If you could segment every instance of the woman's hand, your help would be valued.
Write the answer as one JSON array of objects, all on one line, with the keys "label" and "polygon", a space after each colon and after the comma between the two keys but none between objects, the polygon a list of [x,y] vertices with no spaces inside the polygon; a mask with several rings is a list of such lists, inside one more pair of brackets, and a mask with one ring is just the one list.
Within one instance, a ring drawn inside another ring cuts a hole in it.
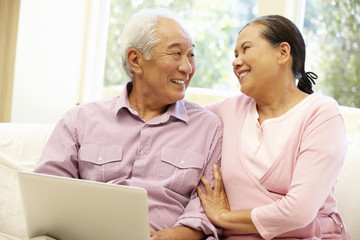
[{"label": "woman's hand", "polygon": [[213,169],[214,175],[214,187],[212,187],[210,182],[203,176],[200,181],[204,184],[205,193],[199,184],[197,190],[198,194],[200,198],[204,209],[207,216],[214,225],[221,227],[221,216],[225,215],[230,213],[230,209],[227,197],[223,183],[220,170],[218,166],[214,165]]}]

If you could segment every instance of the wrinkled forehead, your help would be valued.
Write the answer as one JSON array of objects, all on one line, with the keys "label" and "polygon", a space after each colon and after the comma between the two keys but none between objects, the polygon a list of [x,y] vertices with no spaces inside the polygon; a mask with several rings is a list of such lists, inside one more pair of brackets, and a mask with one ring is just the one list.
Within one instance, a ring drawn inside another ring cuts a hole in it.
[{"label": "wrinkled forehead", "polygon": [[170,18],[167,18],[163,17],[165,18],[160,18],[159,23],[157,30],[160,38],[160,42],[164,43],[169,47],[179,46],[189,48],[194,48],[194,43],[191,35],[187,29],[181,24],[175,20]]}]

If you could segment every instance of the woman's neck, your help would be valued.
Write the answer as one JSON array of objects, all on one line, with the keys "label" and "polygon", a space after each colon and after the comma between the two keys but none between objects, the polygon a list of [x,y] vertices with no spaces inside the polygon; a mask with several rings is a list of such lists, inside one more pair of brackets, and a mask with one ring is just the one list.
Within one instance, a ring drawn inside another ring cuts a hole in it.
[{"label": "woman's neck", "polygon": [[259,119],[258,120],[260,124],[268,119],[279,117],[287,112],[308,96],[309,95],[305,93],[296,88],[288,91],[282,94],[273,94],[268,96],[264,98],[264,95],[258,102],[255,98],[257,110],[259,115]]}]

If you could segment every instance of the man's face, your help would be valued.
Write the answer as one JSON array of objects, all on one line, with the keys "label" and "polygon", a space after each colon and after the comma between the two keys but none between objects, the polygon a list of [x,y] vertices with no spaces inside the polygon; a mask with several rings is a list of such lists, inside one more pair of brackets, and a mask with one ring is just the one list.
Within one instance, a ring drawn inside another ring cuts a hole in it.
[{"label": "man's face", "polygon": [[189,85],[190,81],[194,74],[196,69],[194,54],[194,44],[190,35],[174,20],[167,18],[162,18],[159,23],[158,31],[161,41],[152,50],[152,57],[149,61],[144,60],[142,67],[143,73],[141,79],[143,91],[148,99],[149,97],[160,104],[168,105],[184,98],[186,89]]}]

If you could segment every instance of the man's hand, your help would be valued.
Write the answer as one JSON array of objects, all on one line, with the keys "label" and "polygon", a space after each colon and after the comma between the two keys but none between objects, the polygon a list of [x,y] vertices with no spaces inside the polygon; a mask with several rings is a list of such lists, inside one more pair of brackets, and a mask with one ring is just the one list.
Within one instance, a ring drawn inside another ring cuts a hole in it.
[{"label": "man's hand", "polygon": [[29,239],[27,238],[24,240],[57,240],[53,238],[48,236],[42,235],[44,236],[40,236],[33,238]]}]

